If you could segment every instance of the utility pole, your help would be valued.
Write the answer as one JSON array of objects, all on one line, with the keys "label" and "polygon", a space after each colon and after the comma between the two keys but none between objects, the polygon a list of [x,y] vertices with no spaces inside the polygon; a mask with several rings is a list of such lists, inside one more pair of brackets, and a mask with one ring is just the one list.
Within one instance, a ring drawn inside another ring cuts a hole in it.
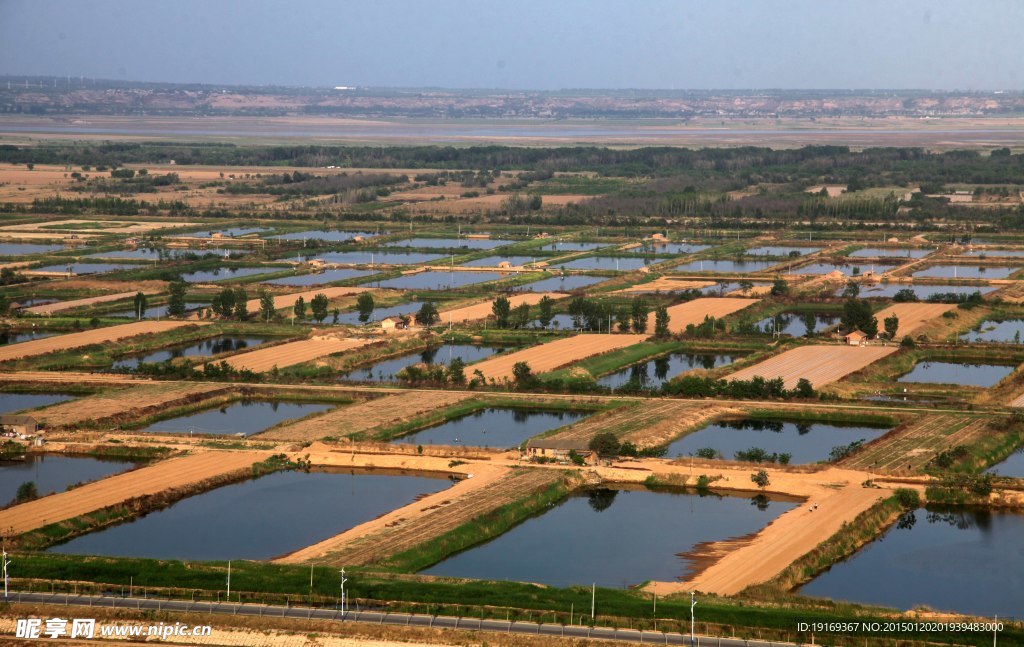
[{"label": "utility pole", "polygon": [[341,607],[342,619],[345,615],[345,586],[347,579],[345,576],[345,570],[343,567],[340,571],[341,579],[340,583],[341,593]]},{"label": "utility pole", "polygon": [[5,546],[2,551],[2,567],[4,582],[4,594],[5,600],[8,596],[8,568],[11,563],[12,562],[8,559]]},{"label": "utility pole", "polygon": [[697,602],[694,597],[694,593],[692,590],[691,593],[691,647],[694,647],[695,642],[694,639],[694,607],[696,606]]},{"label": "utility pole", "polygon": [[226,599],[230,599],[231,583],[231,562],[229,559],[228,563],[227,578],[227,592]]},{"label": "utility pole", "polygon": [[596,586],[596,583],[592,583],[592,597],[591,614],[591,618],[593,622],[595,615]]}]

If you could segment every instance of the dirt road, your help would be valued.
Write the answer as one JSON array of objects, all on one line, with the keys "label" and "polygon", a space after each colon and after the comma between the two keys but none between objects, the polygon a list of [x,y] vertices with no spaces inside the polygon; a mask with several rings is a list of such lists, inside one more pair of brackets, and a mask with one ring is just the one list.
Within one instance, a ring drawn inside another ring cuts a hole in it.
[{"label": "dirt road", "polygon": [[206,452],[162,461],[153,465],[106,478],[72,490],[51,495],[0,511],[0,531],[9,534],[20,534],[46,525],[80,516],[139,496],[156,494],[169,489],[186,486],[244,469],[265,458],[265,454],[254,452]]},{"label": "dirt road", "polygon": [[95,344],[116,341],[120,339],[146,334],[160,333],[191,325],[209,325],[201,322],[159,321],[143,321],[54,336],[0,347],[0,361],[6,361]]}]

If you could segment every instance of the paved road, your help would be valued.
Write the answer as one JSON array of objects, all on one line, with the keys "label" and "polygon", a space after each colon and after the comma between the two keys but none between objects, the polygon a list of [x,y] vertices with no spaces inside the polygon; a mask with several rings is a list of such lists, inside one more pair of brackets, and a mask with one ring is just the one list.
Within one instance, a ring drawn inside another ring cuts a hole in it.
[{"label": "paved road", "polygon": [[[95,607],[189,613],[320,620],[438,628],[563,637],[627,641],[643,644],[690,645],[690,636],[686,634],[579,626],[563,626],[559,624],[539,624],[534,622],[490,620],[371,611],[346,612],[344,619],[338,610],[291,606],[180,601],[149,598],[63,594],[10,592],[10,602],[41,603],[70,607]],[[706,647],[768,647],[793,645],[788,643],[703,636],[696,636],[694,644]],[[78,610],[79,617],[89,617]]]}]

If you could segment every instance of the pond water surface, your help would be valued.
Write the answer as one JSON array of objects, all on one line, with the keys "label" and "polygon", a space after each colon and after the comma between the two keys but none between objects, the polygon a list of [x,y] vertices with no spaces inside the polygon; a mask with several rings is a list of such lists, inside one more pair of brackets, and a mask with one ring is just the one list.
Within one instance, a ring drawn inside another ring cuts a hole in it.
[{"label": "pond water surface", "polygon": [[729,355],[712,354],[674,353],[627,367],[619,371],[597,378],[597,384],[613,389],[620,388],[631,383],[643,388],[656,389],[662,387],[666,382],[683,373],[695,369],[711,369],[731,363],[737,358]]},{"label": "pond water surface", "polygon": [[85,457],[50,454],[44,455],[32,454],[24,460],[12,461],[0,461],[0,505],[5,505],[15,498],[18,487],[23,483],[31,481],[35,484],[39,496],[65,491],[70,485],[92,481],[125,471],[135,466],[132,462]]},{"label": "pond water surface", "polygon": [[254,400],[241,400],[218,408],[156,422],[142,430],[142,432],[227,435],[239,434],[249,436],[263,431],[281,422],[334,408],[337,404],[313,403],[273,402]]},{"label": "pond water surface", "polygon": [[442,445],[486,447],[504,449],[517,447],[532,437],[572,423],[586,417],[587,413],[566,411],[555,412],[538,410],[487,408],[396,439],[396,443],[423,445]]},{"label": "pond water surface", "polygon": [[897,381],[903,383],[911,382],[922,383],[954,384],[967,386],[990,387],[998,382],[1014,371],[1015,367],[990,364],[972,364],[937,361],[919,361],[911,371],[899,377]]}]

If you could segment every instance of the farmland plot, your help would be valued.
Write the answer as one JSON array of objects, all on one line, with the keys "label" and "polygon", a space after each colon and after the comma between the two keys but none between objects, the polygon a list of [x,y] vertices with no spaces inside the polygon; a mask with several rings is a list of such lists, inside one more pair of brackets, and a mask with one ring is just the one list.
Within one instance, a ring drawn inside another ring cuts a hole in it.
[{"label": "farmland plot", "polygon": [[781,377],[787,390],[795,388],[799,379],[806,378],[817,388],[839,380],[897,351],[896,346],[863,346],[812,345],[794,348],[754,365],[727,376],[729,380],[749,380],[757,376],[770,380]]}]

